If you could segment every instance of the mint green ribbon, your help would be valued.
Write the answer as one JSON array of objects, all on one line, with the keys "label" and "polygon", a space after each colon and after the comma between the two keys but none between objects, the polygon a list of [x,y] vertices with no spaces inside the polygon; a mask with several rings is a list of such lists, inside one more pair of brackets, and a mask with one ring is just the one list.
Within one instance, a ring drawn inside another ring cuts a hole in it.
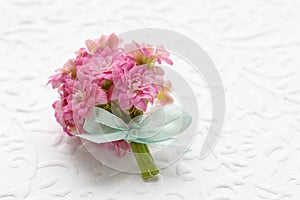
[{"label": "mint green ribbon", "polygon": [[92,117],[86,120],[83,127],[87,134],[78,134],[77,136],[84,139],[97,143],[104,143],[122,140],[138,142],[139,143],[150,144],[163,142],[174,138],[188,128],[192,121],[191,116],[179,107],[175,105],[167,105],[156,111],[147,116],[141,115],[134,118],[129,121],[129,123],[125,123],[122,119],[104,109],[97,107],[94,108],[94,112]]}]

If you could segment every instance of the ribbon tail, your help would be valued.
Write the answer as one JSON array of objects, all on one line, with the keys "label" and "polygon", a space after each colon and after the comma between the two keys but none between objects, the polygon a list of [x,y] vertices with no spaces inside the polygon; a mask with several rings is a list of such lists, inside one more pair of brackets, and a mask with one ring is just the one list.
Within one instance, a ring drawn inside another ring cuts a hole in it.
[{"label": "ribbon tail", "polygon": [[188,152],[192,150],[191,148],[187,147],[186,147],[183,145],[182,144],[176,137],[175,139],[170,140],[172,141],[165,140],[167,141],[159,142],[155,143],[155,145],[159,145],[163,146],[172,147],[179,149],[181,149]]},{"label": "ribbon tail", "polygon": [[98,144],[103,143],[111,142],[124,139],[124,133],[120,132],[114,132],[116,133],[102,134],[78,134],[77,136],[79,137],[87,140]]},{"label": "ribbon tail", "polygon": [[78,134],[77,136],[84,139],[88,140],[92,142],[99,143],[103,143],[110,142],[118,140],[124,139],[125,135],[122,130],[113,129],[113,128],[106,126],[94,121],[88,120],[86,120],[83,127],[85,131],[89,132],[86,134]]}]

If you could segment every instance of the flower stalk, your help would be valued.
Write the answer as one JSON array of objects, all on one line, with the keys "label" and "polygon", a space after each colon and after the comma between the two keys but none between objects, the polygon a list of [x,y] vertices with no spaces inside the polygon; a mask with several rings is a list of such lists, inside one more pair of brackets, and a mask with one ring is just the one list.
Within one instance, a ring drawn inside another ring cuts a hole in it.
[{"label": "flower stalk", "polygon": [[[135,157],[141,173],[141,175],[144,181],[146,181],[159,173],[159,171],[156,165],[148,147],[147,144],[139,143],[131,141],[130,144],[130,146]],[[143,112],[137,109],[133,106],[129,111],[131,119],[132,118],[133,118],[143,114]]]},{"label": "flower stalk", "polygon": [[134,154],[138,165],[141,172],[141,175],[144,181],[145,181],[159,173],[159,171],[155,163],[147,145],[145,144],[133,142],[130,142],[130,145],[132,150]]}]

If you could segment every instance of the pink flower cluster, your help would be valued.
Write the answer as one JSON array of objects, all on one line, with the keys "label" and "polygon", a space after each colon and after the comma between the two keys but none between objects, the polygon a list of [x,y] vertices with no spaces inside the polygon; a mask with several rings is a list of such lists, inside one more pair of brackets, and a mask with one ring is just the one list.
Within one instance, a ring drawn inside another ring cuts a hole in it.
[{"label": "pink flower cluster", "polygon": [[125,111],[134,107],[141,111],[146,111],[148,104],[153,104],[155,100],[163,105],[173,102],[169,94],[171,85],[168,81],[164,81],[164,72],[158,65],[163,61],[168,64],[173,64],[169,58],[169,54],[162,46],[154,47],[147,45],[134,42],[124,45],[124,48],[120,47],[121,41],[114,33],[108,36],[102,36],[96,40],[87,40],[86,43],[87,48],[80,48],[76,53],[76,57],[67,61],[62,68],[56,70],[56,74],[51,76],[49,82],[55,90],[56,88],[60,96],[59,100],[55,101],[53,104],[57,121],[69,135],[84,133],[83,126],[85,120],[92,116],[95,106],[104,105],[110,105],[111,101],[117,101],[121,109]]}]

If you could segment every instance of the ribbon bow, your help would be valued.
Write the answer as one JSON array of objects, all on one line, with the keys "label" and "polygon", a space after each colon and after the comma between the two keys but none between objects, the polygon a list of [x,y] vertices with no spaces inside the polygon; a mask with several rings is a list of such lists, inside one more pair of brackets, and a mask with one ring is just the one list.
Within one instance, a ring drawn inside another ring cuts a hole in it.
[{"label": "ribbon bow", "polygon": [[120,118],[104,109],[95,106],[93,116],[85,121],[83,128],[89,134],[78,134],[77,136],[84,139],[97,143],[103,143],[121,140],[132,141],[147,144],[163,142],[171,139],[188,128],[192,121],[191,116],[184,111],[179,107],[175,105],[167,105],[156,111],[147,116],[141,115],[134,118],[130,120],[128,124],[127,124]]}]

